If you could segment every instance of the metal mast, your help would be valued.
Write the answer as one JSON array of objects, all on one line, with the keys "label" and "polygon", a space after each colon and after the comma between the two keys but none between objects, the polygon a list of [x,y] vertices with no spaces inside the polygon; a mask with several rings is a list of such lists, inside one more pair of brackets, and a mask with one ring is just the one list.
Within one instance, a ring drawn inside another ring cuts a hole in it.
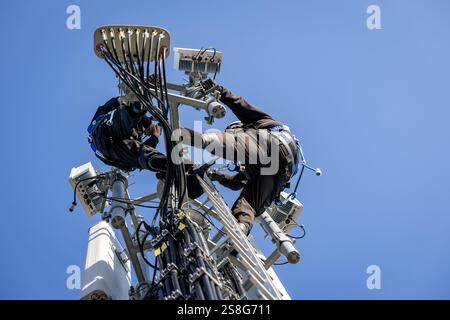
[{"label": "metal mast", "polygon": [[[180,49],[176,51],[178,67],[189,75],[189,83],[183,86],[167,83],[165,62],[170,52],[170,33],[162,28],[142,26],[102,26],[95,31],[94,42],[95,53],[106,62],[120,80],[121,98],[124,103],[139,101],[162,126],[168,162],[165,179],[159,183],[157,191],[146,196],[132,199],[128,192],[128,173],[115,168],[105,173],[95,171],[90,163],[72,170],[69,180],[89,217],[100,211],[104,220],[91,229],[82,298],[90,299],[103,298],[120,299],[124,297],[123,288],[129,287],[129,299],[175,299],[198,300],[233,299],[286,299],[290,298],[272,268],[273,263],[283,254],[290,263],[297,263],[300,257],[292,239],[287,234],[303,208],[300,202],[284,193],[285,207],[272,206],[258,221],[276,246],[274,253],[266,259],[256,245],[254,240],[244,235],[219,192],[205,174],[198,174],[197,178],[207,198],[203,201],[189,199],[186,186],[186,174],[183,162],[175,162],[170,155],[178,153],[183,160],[183,150],[175,149],[178,142],[171,133],[180,128],[179,106],[186,105],[206,111],[210,122],[225,115],[225,109],[218,101],[218,96],[213,94],[206,96],[198,95],[198,83],[211,72],[218,73],[223,54],[212,50]],[[136,214],[136,209],[141,207],[154,211],[152,220]],[[114,230],[119,231],[124,243],[124,249],[116,238]],[[143,204],[157,199],[160,203],[152,207]],[[130,269],[134,270],[135,284],[131,282]],[[100,282],[95,279],[100,273],[106,281]],[[207,63],[201,63],[203,56],[209,56]],[[109,250],[114,254],[109,255],[99,254]],[[218,228],[218,232],[213,234],[210,227]]]}]

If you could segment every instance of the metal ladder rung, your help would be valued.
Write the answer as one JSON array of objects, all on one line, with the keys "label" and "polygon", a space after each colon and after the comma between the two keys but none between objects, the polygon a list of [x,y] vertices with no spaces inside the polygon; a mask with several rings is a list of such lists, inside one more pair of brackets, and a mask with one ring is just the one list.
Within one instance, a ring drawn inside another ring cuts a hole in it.
[{"label": "metal ladder rung", "polygon": [[281,295],[273,284],[269,275],[264,267],[263,263],[257,255],[247,238],[239,227],[237,222],[223,199],[214,186],[208,183],[203,179],[197,175],[200,184],[211,202],[217,213],[218,217],[222,223],[228,235],[229,240],[234,248],[240,254],[240,261],[247,269],[246,271],[249,275],[249,279],[255,286],[263,297],[267,299],[281,299]]}]

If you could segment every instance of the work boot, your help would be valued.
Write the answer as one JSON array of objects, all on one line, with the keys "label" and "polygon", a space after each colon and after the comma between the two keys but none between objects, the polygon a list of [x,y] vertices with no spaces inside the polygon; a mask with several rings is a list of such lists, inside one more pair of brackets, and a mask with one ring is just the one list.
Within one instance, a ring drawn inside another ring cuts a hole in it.
[{"label": "work boot", "polygon": [[197,177],[197,175],[203,178],[206,171],[214,164],[217,159],[214,159],[202,165],[196,165],[192,163],[184,163],[186,173],[188,194],[189,198],[195,199],[201,196],[204,192]]},{"label": "work boot", "polygon": [[156,172],[166,172],[167,164],[167,158],[162,154],[157,154],[155,155],[154,155],[149,159],[147,165],[148,163],[149,170]]},{"label": "work boot", "polygon": [[[239,222],[238,221],[238,225],[239,227],[246,236],[248,236],[250,232],[250,228],[251,229],[247,223]],[[230,253],[231,256],[237,257],[238,253],[234,248]]]},{"label": "work boot", "polygon": [[238,224],[242,231],[246,236],[248,236],[250,232],[250,228],[248,224],[241,222],[238,223]]},{"label": "work boot", "polygon": [[[188,197],[192,199],[196,199],[201,196],[204,192],[195,174],[189,173],[186,176],[186,178]],[[166,175],[166,171],[160,171],[156,172],[156,179],[161,180],[165,179]]]},{"label": "work boot", "polygon": [[188,173],[186,178],[188,195],[190,199],[195,199],[201,196],[204,192],[195,174]]}]

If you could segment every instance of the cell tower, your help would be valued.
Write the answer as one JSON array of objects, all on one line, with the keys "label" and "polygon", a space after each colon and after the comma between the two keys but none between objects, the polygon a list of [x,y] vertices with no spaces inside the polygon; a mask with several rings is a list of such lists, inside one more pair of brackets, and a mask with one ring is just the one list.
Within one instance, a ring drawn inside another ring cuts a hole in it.
[{"label": "cell tower", "polygon": [[[86,261],[81,294],[81,299],[176,299],[199,300],[234,299],[291,299],[272,267],[283,255],[286,263],[299,263],[300,255],[295,246],[295,239],[288,234],[295,227],[303,206],[296,198],[286,193],[281,193],[281,204],[271,206],[255,220],[262,228],[275,246],[273,253],[266,257],[262,254],[252,236],[247,237],[242,231],[226,203],[204,171],[215,163],[194,165],[192,170],[204,192],[203,200],[189,199],[186,189],[186,172],[183,163],[177,164],[167,157],[169,162],[166,176],[152,193],[139,197],[131,197],[128,191],[128,173],[116,168],[106,172],[96,171],[90,163],[72,169],[69,180],[74,190],[73,211],[77,197],[89,217],[100,212],[102,220],[90,228]],[[105,61],[119,78],[119,86],[122,102],[140,102],[162,126],[167,156],[176,151],[183,155],[183,150],[176,150],[177,142],[172,139],[172,133],[180,127],[179,109],[181,105],[189,106],[206,113],[206,121],[210,123],[225,115],[225,108],[218,100],[218,92],[199,95],[200,82],[210,75],[219,73],[224,53],[211,49],[191,49],[175,48],[175,68],[186,73],[189,78],[188,83],[180,85],[167,83],[165,63],[170,51],[170,36],[168,31],[158,27],[138,26],[102,26],[95,31],[94,46],[96,55]],[[138,215],[140,209],[146,215]]]}]

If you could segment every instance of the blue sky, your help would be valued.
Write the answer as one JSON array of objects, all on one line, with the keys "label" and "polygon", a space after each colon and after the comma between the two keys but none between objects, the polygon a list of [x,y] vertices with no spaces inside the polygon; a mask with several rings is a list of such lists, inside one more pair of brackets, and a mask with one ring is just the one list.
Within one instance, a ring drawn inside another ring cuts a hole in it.
[{"label": "blue sky", "polygon": [[[450,191],[448,80],[450,72],[450,3],[446,1],[224,1],[83,1],[11,1],[3,3],[0,13],[3,41],[0,53],[2,114],[0,121],[2,152],[0,169],[2,214],[1,232],[0,299],[78,299],[79,291],[66,289],[67,265],[84,265],[88,227],[99,218],[88,219],[79,207],[76,213],[68,213],[72,192],[66,180],[71,168],[92,160],[96,168],[107,169],[93,155],[86,141],[86,128],[97,106],[117,94],[115,78],[105,63],[93,55],[93,30],[104,24],[139,24],[163,26],[171,32],[172,46],[197,48],[211,46],[226,52],[219,81],[289,125],[301,139],[309,162],[322,168],[325,173],[320,179],[308,174],[302,183],[300,197],[306,207],[300,220],[307,227],[307,237],[298,243],[302,258],[301,264],[278,267],[277,272],[294,299],[450,299],[449,240],[450,211],[448,201]],[[138,173],[133,178],[132,195],[151,193],[155,181],[152,174]],[[382,30],[367,30],[365,9],[372,4],[380,5]],[[366,286],[366,267],[376,264],[382,269],[381,290],[368,290]],[[66,9],[71,3],[81,7],[81,30],[68,30]],[[185,108],[182,114],[186,127],[203,114]],[[169,79],[174,82],[182,81],[182,74],[170,68]],[[231,113],[215,124],[220,129],[233,119]],[[223,191],[230,203],[236,194]]]}]

